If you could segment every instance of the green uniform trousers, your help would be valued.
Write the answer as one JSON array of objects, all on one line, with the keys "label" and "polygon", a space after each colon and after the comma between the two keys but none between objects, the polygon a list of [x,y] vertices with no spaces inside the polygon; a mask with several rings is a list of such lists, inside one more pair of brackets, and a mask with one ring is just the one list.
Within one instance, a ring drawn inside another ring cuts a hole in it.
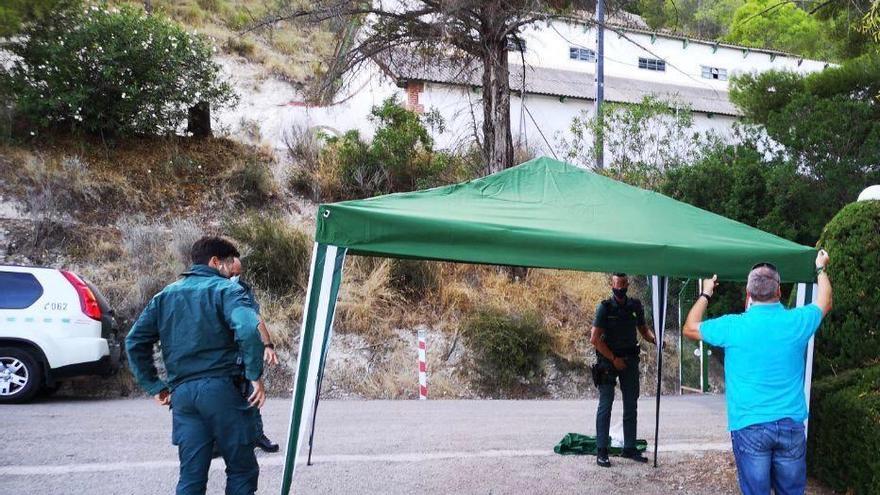
[{"label": "green uniform trousers", "polygon": [[232,376],[195,379],[184,382],[175,388],[172,394],[172,410],[173,420],[172,443],[178,446],[180,472],[176,495],[205,494],[209,468],[212,458],[212,447],[215,441],[226,463],[226,495],[251,495],[257,491],[259,468],[254,451],[256,425],[255,420],[255,408],[250,408]]},{"label": "green uniform trousers", "polygon": [[[632,449],[636,448],[637,409],[639,394],[639,356],[624,357],[627,367],[623,370],[610,372],[610,381],[599,385],[599,401],[596,420],[597,438],[597,449],[607,449],[610,445],[609,434],[612,408],[615,392],[615,382],[619,381],[623,403],[623,417],[624,449]],[[603,356],[598,359],[605,359]]]}]

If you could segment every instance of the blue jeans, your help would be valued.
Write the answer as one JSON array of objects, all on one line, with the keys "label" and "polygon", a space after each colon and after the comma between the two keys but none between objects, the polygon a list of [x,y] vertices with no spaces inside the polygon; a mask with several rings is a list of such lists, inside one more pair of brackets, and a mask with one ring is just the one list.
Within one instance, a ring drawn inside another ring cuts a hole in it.
[{"label": "blue jeans", "polygon": [[753,425],[731,432],[733,450],[736,462],[739,484],[744,495],[770,495],[771,486],[777,495],[804,495],[806,486],[806,464],[805,460],[806,438],[804,424],[785,417],[780,420]]},{"label": "blue jeans", "polygon": [[178,446],[180,465],[180,475],[176,493],[180,495],[205,495],[209,469],[212,459],[212,447],[215,441],[226,463],[226,495],[253,495],[257,489],[259,467],[254,453],[255,431],[254,408],[249,407],[232,377],[211,377],[187,381],[176,387],[172,394],[172,443]]},{"label": "blue jeans", "polygon": [[[609,449],[610,440],[609,436],[612,408],[615,392],[615,381],[619,381],[623,404],[623,417],[624,449],[636,449],[637,411],[639,392],[639,356],[625,357],[627,366],[624,370],[612,372],[612,379],[607,383],[599,385],[599,401],[596,418],[597,440],[597,449]],[[605,359],[601,357],[597,359]]]}]

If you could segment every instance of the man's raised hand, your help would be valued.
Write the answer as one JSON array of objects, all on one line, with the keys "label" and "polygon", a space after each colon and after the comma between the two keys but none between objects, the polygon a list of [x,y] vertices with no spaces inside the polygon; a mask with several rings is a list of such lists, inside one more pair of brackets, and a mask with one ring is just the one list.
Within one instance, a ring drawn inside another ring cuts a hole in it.
[{"label": "man's raised hand", "polygon": [[827,267],[828,261],[829,263],[830,258],[827,252],[822,248],[818,253],[816,258],[815,263],[816,268],[823,268]]},{"label": "man's raised hand", "polygon": [[702,292],[706,294],[707,296],[712,297],[714,290],[718,284],[717,279],[717,275],[713,275],[712,279],[703,279],[702,286]]}]

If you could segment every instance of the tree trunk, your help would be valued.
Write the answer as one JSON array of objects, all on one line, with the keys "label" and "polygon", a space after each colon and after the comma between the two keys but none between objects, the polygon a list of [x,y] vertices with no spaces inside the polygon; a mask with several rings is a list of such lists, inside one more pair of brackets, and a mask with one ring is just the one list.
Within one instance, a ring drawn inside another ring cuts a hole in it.
[{"label": "tree trunk", "polygon": [[509,67],[507,56],[506,43],[504,39],[493,39],[487,35],[482,55],[483,69],[483,108],[484,112],[483,127],[483,153],[488,173],[494,173],[513,166],[513,151],[510,110]]},{"label": "tree trunk", "polygon": [[203,138],[212,136],[210,113],[210,106],[208,102],[203,101],[188,109],[188,124],[187,131],[195,137]]}]

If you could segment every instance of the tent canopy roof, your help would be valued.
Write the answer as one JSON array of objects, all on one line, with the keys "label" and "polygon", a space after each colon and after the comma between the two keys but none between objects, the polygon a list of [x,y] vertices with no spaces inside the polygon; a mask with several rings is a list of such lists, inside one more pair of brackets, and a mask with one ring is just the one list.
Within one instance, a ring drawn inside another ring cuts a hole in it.
[{"label": "tent canopy roof", "polygon": [[691,278],[706,277],[716,273],[722,280],[744,281],[751,266],[764,260],[776,265],[784,282],[808,282],[814,280],[813,262],[815,250],[651,191],[643,190],[551,158],[538,158],[492,175],[463,183],[426,190],[320,205],[316,241],[350,249],[349,254],[608,272]]}]

